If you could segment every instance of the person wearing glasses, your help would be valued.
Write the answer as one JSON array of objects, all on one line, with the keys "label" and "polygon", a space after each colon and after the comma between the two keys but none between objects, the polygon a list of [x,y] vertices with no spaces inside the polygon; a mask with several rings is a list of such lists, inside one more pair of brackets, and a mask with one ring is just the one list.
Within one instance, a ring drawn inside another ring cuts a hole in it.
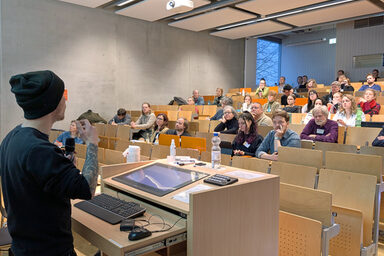
[{"label": "person wearing glasses", "polygon": [[264,113],[262,105],[259,103],[252,103],[251,106],[251,113],[254,119],[258,126],[272,126],[273,124],[272,119],[266,115]]},{"label": "person wearing glasses", "polygon": [[218,132],[229,134],[237,134],[239,128],[238,123],[236,110],[231,106],[225,106],[223,110],[224,115],[220,120],[220,122],[213,131]]},{"label": "person wearing glasses", "polygon": [[156,120],[154,127],[154,130],[150,139],[150,141],[151,143],[158,144],[158,139],[160,134],[164,134],[170,129],[166,126],[168,126],[168,118],[166,114],[162,113],[161,113],[157,115]]}]

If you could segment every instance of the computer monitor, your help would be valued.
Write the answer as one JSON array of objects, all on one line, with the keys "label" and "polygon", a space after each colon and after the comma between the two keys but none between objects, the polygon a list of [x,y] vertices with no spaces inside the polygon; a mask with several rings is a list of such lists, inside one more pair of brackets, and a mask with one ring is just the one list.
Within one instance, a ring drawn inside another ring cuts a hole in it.
[{"label": "computer monitor", "polygon": [[194,171],[189,170],[167,165],[158,163],[155,163],[136,170],[114,177],[111,179],[135,188],[152,194],[158,196],[163,196],[176,190],[180,188],[188,185],[205,177],[209,175],[205,173]]}]

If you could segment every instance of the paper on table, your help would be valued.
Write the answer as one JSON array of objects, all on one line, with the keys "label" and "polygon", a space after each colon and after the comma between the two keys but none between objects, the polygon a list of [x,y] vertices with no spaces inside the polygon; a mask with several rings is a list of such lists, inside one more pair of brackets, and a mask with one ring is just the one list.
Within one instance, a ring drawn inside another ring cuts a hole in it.
[{"label": "paper on table", "polygon": [[190,193],[202,191],[212,189],[212,187],[203,184],[199,184],[185,191],[179,193],[171,198],[185,203],[189,203],[189,195]]},{"label": "paper on table", "polygon": [[247,180],[258,178],[265,176],[264,174],[260,174],[251,172],[247,172],[239,170],[235,170],[237,171],[233,171],[225,173],[225,175],[233,176],[238,178],[249,179]]}]

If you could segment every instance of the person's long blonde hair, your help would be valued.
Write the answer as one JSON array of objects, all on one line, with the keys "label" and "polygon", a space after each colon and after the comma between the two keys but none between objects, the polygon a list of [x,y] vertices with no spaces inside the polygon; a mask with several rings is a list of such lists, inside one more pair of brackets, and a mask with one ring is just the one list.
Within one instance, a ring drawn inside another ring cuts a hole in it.
[{"label": "person's long blonde hair", "polygon": [[[355,97],[349,94],[346,94],[341,97],[343,98],[348,98],[351,102],[351,112],[352,114],[356,114],[357,112],[357,106],[356,102]],[[341,104],[340,109],[340,113],[344,113],[345,115],[346,111],[343,106],[343,104]]]}]

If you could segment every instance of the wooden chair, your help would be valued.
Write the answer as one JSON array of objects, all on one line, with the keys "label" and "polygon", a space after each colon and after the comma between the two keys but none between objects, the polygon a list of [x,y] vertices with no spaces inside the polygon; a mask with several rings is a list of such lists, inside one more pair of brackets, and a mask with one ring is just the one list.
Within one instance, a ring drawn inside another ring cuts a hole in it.
[{"label": "wooden chair", "polygon": [[104,136],[105,134],[105,129],[106,125],[101,123],[95,123],[94,125],[97,131],[98,136]]},{"label": "wooden chair", "polygon": [[[227,166],[231,166],[231,156],[226,154],[221,154],[221,165]],[[209,151],[203,151],[202,153],[201,151],[201,156],[200,160],[206,162],[211,163],[211,152]]]},{"label": "wooden chair", "polygon": [[193,122],[189,122],[188,132],[192,135],[193,135],[197,132],[199,131],[199,127],[200,123],[196,121],[191,121]]},{"label": "wooden chair", "polygon": [[308,103],[308,99],[306,98],[296,98],[295,103],[295,105],[299,106],[303,106]]},{"label": "wooden chair", "polygon": [[167,157],[169,154],[170,150],[169,146],[159,145],[153,145],[153,147],[151,153],[150,159],[152,160],[161,159],[167,158]]},{"label": "wooden chair", "polygon": [[215,96],[213,95],[209,95],[205,96],[202,96],[204,99],[205,104],[209,104],[209,101],[211,104],[214,100]]},{"label": "wooden chair", "polygon": [[199,123],[198,128],[199,128],[197,132],[209,132],[210,120],[198,120],[197,122]]},{"label": "wooden chair", "polygon": [[[340,207],[344,207],[360,211],[363,217],[363,245],[368,247],[372,242],[372,230],[374,206],[377,179],[375,176],[349,172],[345,172],[337,170],[325,169],[321,169],[319,175],[319,182],[318,189],[324,191],[332,192],[333,205]],[[342,255],[348,255],[347,253]]]},{"label": "wooden chair", "polygon": [[123,156],[121,151],[112,150],[106,149],[105,151],[104,162],[102,163],[109,164],[114,164],[125,163],[126,161],[125,157]]},{"label": "wooden chair", "polygon": [[86,158],[86,154],[87,146],[84,144],[75,144],[75,147],[76,157],[80,158],[84,158],[84,159]]},{"label": "wooden chair", "polygon": [[274,129],[273,128],[272,126],[258,126],[257,129],[258,132],[264,139],[270,131]]},{"label": "wooden chair", "polygon": [[200,152],[197,150],[195,150],[187,148],[182,148],[178,147],[180,148],[176,148],[176,155],[179,156],[190,156],[191,158],[198,159],[200,158]]},{"label": "wooden chair", "polygon": [[284,147],[279,147],[278,152],[278,160],[279,162],[283,162],[302,165],[314,167],[318,169],[322,168],[323,164],[323,155],[322,151],[318,150],[304,149],[300,148]]},{"label": "wooden chair", "polygon": [[229,88],[228,91],[230,93],[235,93],[240,92],[240,89],[242,88]]},{"label": "wooden chair", "polygon": [[196,105],[182,105],[180,106],[179,107],[179,111],[190,111],[194,113],[196,109]]},{"label": "wooden chair", "polygon": [[211,161],[211,152],[209,151],[204,151],[202,152],[201,153],[200,160],[204,162],[206,162],[210,163]]},{"label": "wooden chair", "polygon": [[211,151],[212,145],[211,141],[213,136],[213,133],[201,132],[196,132],[196,137],[206,138],[204,139],[206,139],[206,149],[207,151]]},{"label": "wooden chair", "polygon": [[194,112],[190,111],[178,111],[178,118],[184,118],[188,121],[190,121],[188,122],[192,121],[192,113]]},{"label": "wooden chair", "polygon": [[341,144],[332,143],[322,142],[316,142],[315,145],[315,149],[317,150],[321,150],[323,153],[323,163],[325,163],[325,158],[326,154],[324,154],[328,151],[344,152],[349,153],[357,153],[357,146],[353,145]]},{"label": "wooden chair", "polygon": [[52,143],[56,142],[55,141],[58,137],[63,131],[55,130],[51,130],[49,136],[49,141]]},{"label": "wooden chair", "polygon": [[206,140],[205,138],[193,137],[185,136],[181,136],[181,147],[184,148],[190,148],[199,150],[200,152],[202,151],[206,151]]},{"label": "wooden chair", "polygon": [[359,90],[362,86],[363,85],[362,82],[352,82],[350,83],[353,88],[354,86],[355,92]]},{"label": "wooden chair", "polygon": [[175,127],[176,121],[168,121],[168,125],[169,129],[175,129]]},{"label": "wooden chair", "polygon": [[217,127],[218,124],[219,126],[220,121],[218,120],[212,120],[210,121],[210,125],[209,132],[212,133],[213,133],[215,128]]},{"label": "wooden chair", "polygon": [[[132,145],[135,145],[140,147],[140,155],[144,156],[149,157],[151,156],[152,146],[153,145],[148,143],[142,142],[137,142]],[[168,149],[169,151],[169,146]]]},{"label": "wooden chair", "polygon": [[101,148],[108,148],[109,142],[109,141],[108,137],[102,136],[99,135],[99,140],[98,147]]},{"label": "wooden chair", "polygon": [[105,148],[104,150],[104,148],[100,148],[99,146],[98,151],[98,162],[100,163],[104,163]]},{"label": "wooden chair", "polygon": [[180,137],[178,135],[160,134],[159,137],[159,145],[170,146],[172,141],[173,139],[176,147],[180,147]]},{"label": "wooden chair", "polygon": [[357,97],[363,97],[365,92],[366,91],[357,91],[355,90],[354,96]]},{"label": "wooden chair", "polygon": [[203,113],[203,111],[204,105],[195,105],[195,106],[198,110],[199,115]]},{"label": "wooden chair", "polygon": [[215,105],[204,105],[204,106],[203,110],[202,115],[205,115],[211,117],[215,115],[217,111],[217,106]]},{"label": "wooden chair", "polygon": [[[366,146],[362,146],[360,149],[359,153],[362,154],[368,155],[372,155],[381,156],[382,160],[383,160],[382,165],[384,169],[384,147],[378,147]],[[384,200],[383,201],[384,203]]]},{"label": "wooden chair", "polygon": [[373,115],[372,118],[372,120],[370,121],[375,122],[384,122],[384,115]]},{"label": "wooden chair", "polygon": [[268,173],[270,168],[271,162],[267,160],[255,158],[253,157],[249,158],[238,156],[234,156],[232,159],[232,166],[235,167],[244,169],[251,170],[259,172]]},{"label": "wooden chair", "polygon": [[177,121],[178,117],[178,111],[167,111],[167,116],[170,122],[171,121]]},{"label": "wooden chair", "polygon": [[118,125],[116,125],[106,124],[105,127],[105,134],[103,134],[107,137],[116,137]]},{"label": "wooden chair", "polygon": [[316,167],[292,164],[281,162],[273,161],[271,165],[271,174],[280,175],[280,182],[310,188],[315,188],[315,183],[317,171]]},{"label": "wooden chair", "polygon": [[303,124],[303,121],[306,115],[306,113],[291,113],[290,122],[290,124]]},{"label": "wooden chair", "polygon": [[117,138],[121,139],[130,140],[131,132],[131,127],[126,125],[118,125],[116,135]]},{"label": "wooden chair", "polygon": [[301,216],[283,211],[279,211],[279,255],[283,256],[288,255],[315,256],[321,256],[321,247],[322,225],[320,221],[319,221]]},{"label": "wooden chair", "polygon": [[346,144],[361,146],[371,145],[371,144],[381,130],[381,128],[376,128],[356,127],[348,127],[347,132],[346,140]]},{"label": "wooden chair", "polygon": [[338,144],[346,144],[345,142],[346,140],[347,128],[342,126],[339,126],[338,129]]},{"label": "wooden chair", "polygon": [[252,102],[254,103],[258,103],[262,105],[263,105],[269,101],[266,99],[252,98]]},{"label": "wooden chair", "polygon": [[156,117],[160,114],[164,114],[168,116],[167,113],[168,115],[168,111],[166,110],[157,110],[155,111],[154,112],[154,113]]},{"label": "wooden chair", "polygon": [[119,139],[116,141],[115,150],[118,151],[124,152],[129,146],[129,145],[134,144],[130,142],[127,140]]},{"label": "wooden chair", "polygon": [[224,141],[231,142],[231,144],[236,136],[235,134],[228,134],[220,133],[220,137],[221,141]]},{"label": "wooden chair", "polygon": [[289,124],[288,127],[288,129],[290,129],[295,132],[300,136],[301,133],[305,126],[305,124]]},{"label": "wooden chair", "polygon": [[313,141],[301,140],[301,148],[310,149],[314,149],[315,147],[315,142]]},{"label": "wooden chair", "polygon": [[226,154],[221,154],[221,165],[230,166],[231,166],[231,156]]}]

